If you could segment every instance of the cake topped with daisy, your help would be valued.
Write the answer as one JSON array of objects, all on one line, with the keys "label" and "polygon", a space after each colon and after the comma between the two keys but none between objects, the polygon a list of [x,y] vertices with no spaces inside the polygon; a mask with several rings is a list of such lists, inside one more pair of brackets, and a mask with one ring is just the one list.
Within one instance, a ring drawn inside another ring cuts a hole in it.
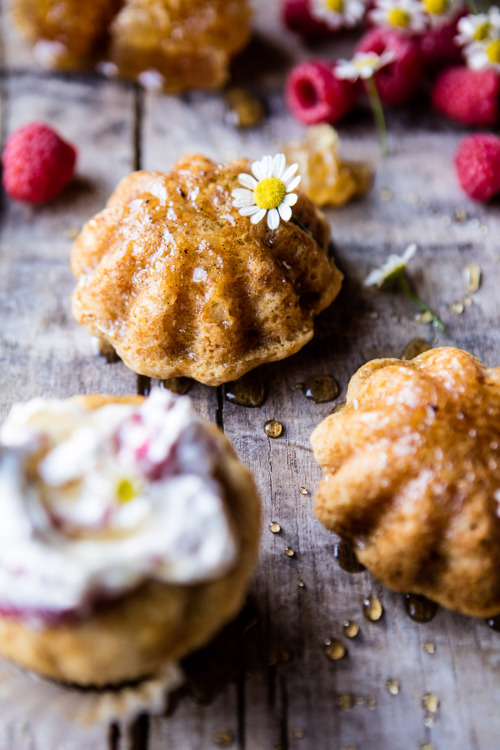
[{"label": "cake topped with daisy", "polygon": [[120,183],[102,211],[87,222],[76,241],[72,253],[72,269],[79,282],[73,296],[73,316],[94,336],[109,343],[128,367],[138,373],[160,379],[185,376],[213,386],[236,379],[262,363],[279,360],[295,353],[314,336],[314,318],[337,297],[343,277],[328,252],[330,229],[325,217],[299,188],[298,164],[287,164],[284,154],[268,155],[256,161],[241,159],[220,165],[201,155],[192,154],[182,157],[168,173],[140,171],[131,174]]}]

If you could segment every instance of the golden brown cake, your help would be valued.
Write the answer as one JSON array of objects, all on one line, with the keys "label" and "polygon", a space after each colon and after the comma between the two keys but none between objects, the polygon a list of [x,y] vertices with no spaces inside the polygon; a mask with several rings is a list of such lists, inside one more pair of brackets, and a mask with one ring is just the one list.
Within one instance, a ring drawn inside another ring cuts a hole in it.
[{"label": "golden brown cake", "polygon": [[0,532],[0,654],[48,677],[81,685],[109,685],[153,674],[163,663],[174,661],[208,641],[241,607],[257,553],[259,530],[259,503],[250,473],[240,464],[223,433],[194,416],[189,399],[156,390],[147,400],[140,397],[85,396],[65,401],[36,400],[15,406],[0,432],[0,506],[2,517]]},{"label": "golden brown cake", "polygon": [[[236,379],[259,364],[282,359],[296,352],[313,337],[315,316],[330,304],[339,292],[342,276],[328,255],[329,227],[322,213],[300,192],[293,210],[294,221],[283,221],[272,231],[264,220],[252,223],[261,214],[250,215],[254,207],[236,209],[233,203],[244,204],[231,194],[248,192],[238,186],[239,173],[249,173],[254,166],[245,159],[219,165],[200,155],[184,156],[169,173],[137,171],[121,181],[104,210],[86,223],[72,251],[72,269],[79,282],[73,297],[73,315],[92,335],[108,341],[128,367],[138,373],[156,378],[187,376],[213,386]],[[286,217],[289,207],[279,208]]]},{"label": "golden brown cake", "polygon": [[325,419],[313,433],[311,440],[316,459],[324,471],[315,502],[315,511],[322,524],[353,543],[358,558],[376,578],[393,590],[424,595],[444,606],[469,615],[485,617],[500,613],[500,368],[486,368],[469,353],[453,348],[432,349],[409,361],[382,359],[367,363],[351,378],[345,407]]},{"label": "golden brown cake", "polygon": [[89,66],[100,58],[107,61],[102,70],[138,79],[146,85],[172,91],[179,91],[190,88],[219,88],[226,82],[230,58],[247,44],[250,34],[250,8],[247,0],[137,0],[94,0],[87,2],[80,0],[13,0],[13,15],[17,24],[31,42],[35,44],[35,53],[46,65],[58,67],[76,67]]}]

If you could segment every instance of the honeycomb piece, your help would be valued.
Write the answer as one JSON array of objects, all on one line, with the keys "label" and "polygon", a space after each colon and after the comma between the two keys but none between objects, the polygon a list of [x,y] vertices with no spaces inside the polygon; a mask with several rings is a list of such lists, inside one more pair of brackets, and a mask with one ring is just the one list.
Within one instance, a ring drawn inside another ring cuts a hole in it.
[{"label": "honeycomb piece", "polygon": [[340,139],[336,131],[330,125],[320,125],[308,128],[304,140],[291,142],[283,148],[288,161],[299,163],[299,169],[302,176],[301,187],[317,206],[342,206],[353,198],[364,194],[370,189],[373,177],[373,169],[368,163],[344,161],[339,157]]},{"label": "honeycomb piece", "polygon": [[122,180],[104,210],[88,222],[73,247],[72,268],[79,281],[73,300],[73,315],[92,335],[108,341],[125,363],[137,373],[161,379],[185,376],[213,386],[236,379],[261,363],[279,360],[293,354],[313,337],[315,316],[332,302],[340,290],[342,275],[328,255],[329,227],[324,217],[306,196],[300,193],[292,213],[301,226],[288,220],[271,232],[264,220],[255,226],[233,206],[232,190],[238,186],[238,174],[250,171],[251,163],[244,159],[219,165],[200,155],[186,155],[166,174],[155,172],[137,172]]},{"label": "honeycomb piece", "polygon": [[388,359],[370,361],[355,374],[349,385],[346,406],[323,421],[315,430],[311,439],[316,459],[324,471],[315,502],[315,513],[324,525],[352,543],[358,559],[385,585],[397,591],[424,595],[444,606],[474,616],[487,617],[500,612],[500,368],[486,368],[469,353],[453,348],[430,349],[411,361]]}]

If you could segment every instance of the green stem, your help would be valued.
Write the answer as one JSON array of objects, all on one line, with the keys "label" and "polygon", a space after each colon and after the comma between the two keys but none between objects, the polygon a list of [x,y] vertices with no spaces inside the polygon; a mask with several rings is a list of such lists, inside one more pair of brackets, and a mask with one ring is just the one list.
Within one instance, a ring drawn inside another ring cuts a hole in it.
[{"label": "green stem", "polygon": [[415,303],[418,307],[420,309],[425,312],[429,312],[432,317],[433,325],[443,332],[445,329],[443,323],[435,312],[423,301],[414,293],[409,285],[407,280],[403,274],[399,274],[396,280],[400,287],[407,297]]},{"label": "green stem", "polygon": [[375,81],[373,76],[365,80],[365,84],[378,133],[380,146],[382,155],[385,156],[389,153],[386,122],[383,108]]},{"label": "green stem", "polygon": [[478,9],[475,0],[467,0],[467,5],[468,5],[471,12],[472,13],[476,14],[478,13]]}]

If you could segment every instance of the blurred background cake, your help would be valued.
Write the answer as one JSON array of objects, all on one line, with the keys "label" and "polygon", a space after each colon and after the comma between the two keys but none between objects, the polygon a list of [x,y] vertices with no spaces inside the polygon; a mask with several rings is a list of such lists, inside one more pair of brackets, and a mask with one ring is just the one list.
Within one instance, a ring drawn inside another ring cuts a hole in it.
[{"label": "blurred background cake", "polygon": [[99,63],[102,72],[138,79],[146,86],[176,91],[192,88],[219,89],[226,81],[231,57],[245,46],[250,36],[251,11],[247,0],[131,0],[94,0],[88,3],[77,0],[12,0],[13,19],[33,46],[36,58],[47,67],[75,68],[92,66]]}]

